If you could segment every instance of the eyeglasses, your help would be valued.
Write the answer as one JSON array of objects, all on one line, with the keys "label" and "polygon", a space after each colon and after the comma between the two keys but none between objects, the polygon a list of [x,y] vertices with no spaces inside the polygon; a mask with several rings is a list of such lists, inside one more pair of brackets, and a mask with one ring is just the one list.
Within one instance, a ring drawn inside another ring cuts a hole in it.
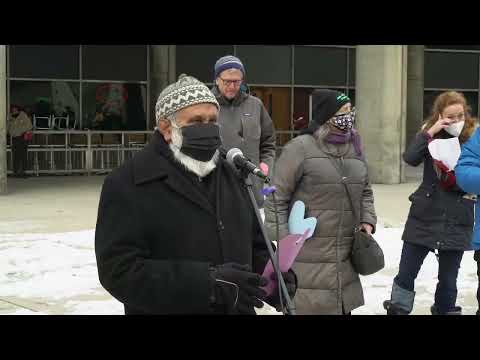
[{"label": "eyeglasses", "polygon": [[243,80],[226,80],[222,78],[220,78],[225,86],[229,86],[233,84],[235,87],[240,86]]}]

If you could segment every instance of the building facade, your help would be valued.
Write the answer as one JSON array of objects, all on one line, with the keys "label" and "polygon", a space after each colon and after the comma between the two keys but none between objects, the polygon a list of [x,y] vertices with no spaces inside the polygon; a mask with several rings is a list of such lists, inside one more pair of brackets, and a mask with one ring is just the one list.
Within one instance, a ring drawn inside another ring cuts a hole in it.
[{"label": "building facade", "polygon": [[[401,155],[406,145],[418,130],[436,95],[447,89],[460,90],[467,97],[474,115],[478,114],[480,79],[480,45],[466,46],[400,45],[121,45],[0,45],[0,192],[6,192],[7,171],[11,168],[11,158],[5,120],[12,104],[18,105],[30,114],[34,123],[37,142],[31,144],[32,173],[82,172],[86,165],[89,170],[101,169],[108,160],[113,168],[122,162],[133,144],[143,145],[154,126],[154,105],[159,92],[184,72],[213,86],[213,65],[219,57],[229,54],[237,55],[244,63],[250,92],[261,98],[275,123],[279,148],[295,136],[298,130],[307,125],[311,118],[311,92],[318,88],[336,89],[348,95],[358,110],[358,126],[364,140],[373,183],[399,183],[405,181],[405,173]],[[133,134],[144,134],[143,141],[128,141]],[[118,155],[114,161],[112,155]]]}]

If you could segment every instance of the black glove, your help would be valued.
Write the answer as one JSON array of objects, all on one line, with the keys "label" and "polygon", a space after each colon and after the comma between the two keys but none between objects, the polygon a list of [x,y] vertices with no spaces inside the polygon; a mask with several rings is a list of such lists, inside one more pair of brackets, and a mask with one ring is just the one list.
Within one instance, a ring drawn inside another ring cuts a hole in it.
[{"label": "black glove", "polygon": [[268,285],[268,280],[260,275],[251,272],[249,265],[241,265],[234,263],[227,263],[210,269],[210,275],[212,282],[212,294],[211,301],[213,306],[217,308],[219,307],[229,314],[244,314],[255,315],[254,307],[260,308],[264,305],[261,300],[265,299],[266,295],[265,291],[259,287]]},{"label": "black glove", "polygon": [[[292,300],[295,295],[297,288],[298,281],[295,273],[291,269],[287,272],[282,274],[286,287],[288,294]],[[277,285],[273,294],[266,299],[266,302],[270,305],[276,308],[277,311],[282,311],[280,304],[280,289],[278,285]],[[275,271],[271,276],[271,280],[269,281],[274,281],[278,284],[278,280]],[[283,305],[286,306],[286,301],[282,296]]]}]

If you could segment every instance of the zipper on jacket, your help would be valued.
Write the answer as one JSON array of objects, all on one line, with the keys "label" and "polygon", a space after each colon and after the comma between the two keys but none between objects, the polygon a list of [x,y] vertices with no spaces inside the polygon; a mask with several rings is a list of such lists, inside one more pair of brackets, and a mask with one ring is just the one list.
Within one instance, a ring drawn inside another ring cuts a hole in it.
[{"label": "zipper on jacket", "polygon": [[221,258],[225,260],[223,247],[225,227],[221,217],[221,208],[220,210],[221,203],[220,199],[221,195],[221,174],[223,165],[221,161],[220,162],[217,169],[217,180],[215,192],[215,212],[217,225],[217,229],[219,245]]},{"label": "zipper on jacket", "polygon": [[[343,291],[342,286],[343,286],[341,278],[342,276],[342,270],[341,263],[339,257],[339,241],[342,236],[343,239],[342,232],[343,224],[344,220],[345,204],[345,198],[342,198],[342,204],[341,215],[339,225],[337,232],[336,243],[336,254],[337,276],[337,284],[338,288],[337,303],[337,310],[339,314],[343,314]],[[343,156],[340,156],[340,164],[343,171],[345,171],[344,164]],[[345,191],[344,187],[342,185],[342,191]],[[346,197],[349,195],[345,193]],[[345,172],[344,175],[345,177]]]},{"label": "zipper on jacket", "polygon": [[335,241],[336,260],[337,272],[336,270],[337,276],[337,284],[338,288],[337,297],[337,310],[341,315],[343,311],[343,296],[341,276],[342,276],[341,267],[341,263],[339,257],[339,241],[342,236],[342,231],[344,218],[345,206],[345,202],[342,198],[342,204],[340,220],[339,225],[337,230],[336,243]]}]

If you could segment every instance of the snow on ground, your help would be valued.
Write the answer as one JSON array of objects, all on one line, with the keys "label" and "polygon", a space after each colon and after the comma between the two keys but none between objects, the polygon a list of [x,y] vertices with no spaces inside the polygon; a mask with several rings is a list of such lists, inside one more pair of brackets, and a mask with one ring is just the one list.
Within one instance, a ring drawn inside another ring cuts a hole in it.
[{"label": "snow on ground", "polygon": [[[52,313],[75,314],[123,314],[123,306],[109,295],[101,286],[98,279],[94,249],[94,230],[53,234],[0,234],[0,298],[17,299],[24,301],[31,301],[44,304],[47,310],[32,311],[25,309],[12,310],[9,314],[39,314]],[[365,306],[355,310],[353,314],[385,314],[381,303],[389,297],[392,281],[398,269],[402,243],[401,238],[402,228],[384,228],[379,226],[375,237],[385,251],[386,267],[380,273],[361,278],[364,288]],[[469,252],[464,255],[458,281],[459,292],[458,305],[463,306],[465,314],[473,314],[477,309],[475,294],[477,286],[476,264],[473,259],[473,253]],[[437,262],[432,252],[427,258],[417,280],[416,287],[417,293],[414,314],[427,314],[432,301],[436,285]],[[275,314],[275,310],[267,306],[257,312],[261,314]]]},{"label": "snow on ground", "polygon": [[106,293],[99,283],[94,250],[94,230],[77,232],[52,234],[20,234],[0,235],[0,298],[4,297],[24,299],[32,299],[50,306],[62,306],[64,313],[76,312],[80,304],[87,314],[123,313],[123,307],[120,303],[108,296],[109,305],[105,307],[101,306],[106,301],[94,301],[95,306],[88,306],[93,301],[85,300],[78,303],[72,302],[63,303],[71,298],[79,297],[95,299],[101,297],[105,297]]},{"label": "snow on ground", "polygon": [[9,315],[48,315],[48,313],[43,312],[39,312],[33,311],[26,309],[22,309],[15,311],[8,314]]},{"label": "snow on ground", "polygon": [[47,294],[49,298],[57,299],[65,298],[94,291],[97,286],[96,264],[93,249],[93,230],[88,232],[38,235],[27,234],[23,235],[2,235],[0,245],[1,256],[0,261],[1,272],[0,276],[1,292],[2,296],[34,297],[43,297]]}]

